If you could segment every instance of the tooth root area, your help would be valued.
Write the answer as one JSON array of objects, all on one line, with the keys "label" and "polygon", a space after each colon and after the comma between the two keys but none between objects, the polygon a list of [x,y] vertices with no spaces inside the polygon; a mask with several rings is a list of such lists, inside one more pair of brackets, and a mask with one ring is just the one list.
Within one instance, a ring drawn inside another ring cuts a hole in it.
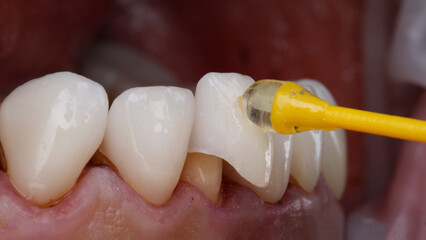
[{"label": "tooth root area", "polygon": [[182,180],[189,183],[197,188],[205,194],[207,198],[218,205],[220,204],[221,198],[221,194],[222,170],[222,159],[218,157],[201,153],[188,153],[180,178]]},{"label": "tooth root area", "polygon": [[106,157],[104,153],[102,153],[101,149],[98,149],[92,157],[90,162],[95,165],[103,165],[107,166],[113,170],[114,172],[118,174],[119,172],[118,170],[111,161],[108,157]]},{"label": "tooth root area", "polygon": [[171,196],[173,191],[179,180],[186,156],[194,115],[194,98],[192,92],[185,89],[173,87],[145,87],[129,89],[116,98],[111,107],[108,120],[108,124],[101,151],[114,164],[125,181],[139,194],[149,202],[155,205],[164,204]]},{"label": "tooth root area", "polygon": [[104,89],[97,83],[76,74],[65,72],[60,72],[42,77],[28,82],[14,90],[3,102],[0,112],[0,138],[3,148],[7,165],[7,172],[13,185],[24,197],[39,205],[47,205],[64,196],[74,185],[82,170],[101,143],[105,132],[108,110],[108,100]]}]

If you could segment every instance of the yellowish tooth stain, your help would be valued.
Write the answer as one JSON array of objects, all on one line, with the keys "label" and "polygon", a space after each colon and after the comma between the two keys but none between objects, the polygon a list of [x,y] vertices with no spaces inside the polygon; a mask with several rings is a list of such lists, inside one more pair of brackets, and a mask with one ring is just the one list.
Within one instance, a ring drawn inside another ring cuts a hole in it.
[{"label": "yellowish tooth stain", "polygon": [[180,179],[181,180],[189,183],[204,193],[207,198],[217,205],[220,205],[221,199],[221,186],[222,178],[223,160],[218,157],[201,153],[188,153],[187,156],[184,167],[181,174]]},{"label": "yellowish tooth stain", "polygon": [[103,154],[99,148],[92,157],[90,161],[90,163],[94,164],[95,165],[105,165],[112,169],[113,171],[121,177],[117,169],[113,163],[112,163],[110,159]]}]

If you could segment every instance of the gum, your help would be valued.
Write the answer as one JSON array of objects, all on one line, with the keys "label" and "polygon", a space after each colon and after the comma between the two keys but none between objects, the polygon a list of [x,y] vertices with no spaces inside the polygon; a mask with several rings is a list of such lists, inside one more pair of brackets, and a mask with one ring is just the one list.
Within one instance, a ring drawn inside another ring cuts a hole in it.
[{"label": "gum", "polygon": [[123,239],[170,239],[171,235],[175,239],[275,239],[279,236],[285,239],[342,239],[343,233],[343,211],[322,179],[311,195],[294,186],[289,187],[283,199],[277,204],[266,204],[251,190],[230,182],[223,182],[223,201],[220,207],[211,202],[196,188],[184,182],[179,183],[172,197],[165,205],[158,207],[152,206],[140,197],[110,169],[104,166],[87,168],[73,191],[58,205],[48,208],[40,208],[21,198],[13,189],[5,173],[0,172],[0,239],[82,239],[118,238]]}]

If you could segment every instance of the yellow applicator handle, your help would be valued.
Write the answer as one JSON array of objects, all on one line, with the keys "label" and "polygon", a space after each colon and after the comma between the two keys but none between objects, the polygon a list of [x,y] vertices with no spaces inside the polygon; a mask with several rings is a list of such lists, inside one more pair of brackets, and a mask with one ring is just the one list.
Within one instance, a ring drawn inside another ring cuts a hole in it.
[{"label": "yellow applicator handle", "polygon": [[255,83],[243,94],[243,106],[247,115],[250,120],[261,127],[268,128],[282,134],[292,134],[309,130],[334,130],[339,128],[403,139],[422,142],[426,142],[426,121],[370,112],[335,106],[331,105],[325,101],[317,97],[301,86],[295,83],[275,80],[263,80]]}]

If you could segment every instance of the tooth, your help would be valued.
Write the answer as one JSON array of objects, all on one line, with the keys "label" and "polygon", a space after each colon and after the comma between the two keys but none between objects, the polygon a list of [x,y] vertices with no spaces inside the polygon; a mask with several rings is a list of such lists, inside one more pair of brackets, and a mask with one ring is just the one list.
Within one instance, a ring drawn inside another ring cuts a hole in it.
[{"label": "tooth", "polygon": [[61,72],[48,75],[28,82],[14,90],[3,102],[0,112],[0,137],[7,163],[7,172],[13,185],[25,198],[39,205],[49,205],[63,197],[74,185],[82,170],[100,144],[104,135],[107,121],[108,107],[108,100],[104,89],[98,84],[79,75],[67,72]]},{"label": "tooth", "polygon": [[240,108],[239,99],[247,88],[254,82],[250,77],[232,73],[210,73],[202,77],[197,86],[196,91],[196,111],[194,124],[189,148],[189,152],[198,152],[216,156],[221,158],[228,162],[240,175],[252,184],[259,187],[264,187],[268,184],[271,172],[271,149],[272,143],[267,133],[250,122],[245,116]]},{"label": "tooth", "polygon": [[[296,181],[299,186],[307,192],[311,192],[315,187],[318,181],[320,173],[321,163],[321,157],[323,149],[323,131],[315,130],[298,133],[294,135],[293,144],[291,166],[290,174]],[[304,82],[296,82],[298,83],[314,94],[316,93],[313,88],[309,85]]]},{"label": "tooth", "polygon": [[179,180],[186,156],[194,117],[194,98],[192,92],[186,89],[174,87],[146,87],[129,89],[116,98],[111,107],[108,120],[107,130],[100,150],[116,167],[120,174],[129,185],[149,202],[155,205],[164,204],[171,196],[173,191]]},{"label": "tooth", "polygon": [[240,184],[246,186],[251,189],[255,192],[266,202],[275,203],[281,200],[287,188],[289,180],[290,175],[291,157],[293,143],[292,142],[293,135],[284,135],[273,133],[268,133],[272,135],[273,142],[272,163],[272,170],[270,179],[266,187],[257,187],[251,184],[239,175],[233,168],[226,164],[224,168],[225,175]]},{"label": "tooth", "polygon": [[[321,163],[321,171],[326,181],[337,198],[341,197],[345,188],[347,165],[347,160],[346,139],[345,132],[342,128],[334,131],[323,131],[323,147]],[[314,91],[316,96],[328,102],[333,105],[336,105],[336,102],[326,87],[319,82],[314,80],[302,80],[298,82],[304,85],[311,86]]]},{"label": "tooth", "polygon": [[219,204],[221,199],[220,198],[220,190],[222,179],[222,159],[215,156],[199,153],[188,153],[182,173],[180,179],[187,182],[191,184],[200,190],[214,203]]}]

